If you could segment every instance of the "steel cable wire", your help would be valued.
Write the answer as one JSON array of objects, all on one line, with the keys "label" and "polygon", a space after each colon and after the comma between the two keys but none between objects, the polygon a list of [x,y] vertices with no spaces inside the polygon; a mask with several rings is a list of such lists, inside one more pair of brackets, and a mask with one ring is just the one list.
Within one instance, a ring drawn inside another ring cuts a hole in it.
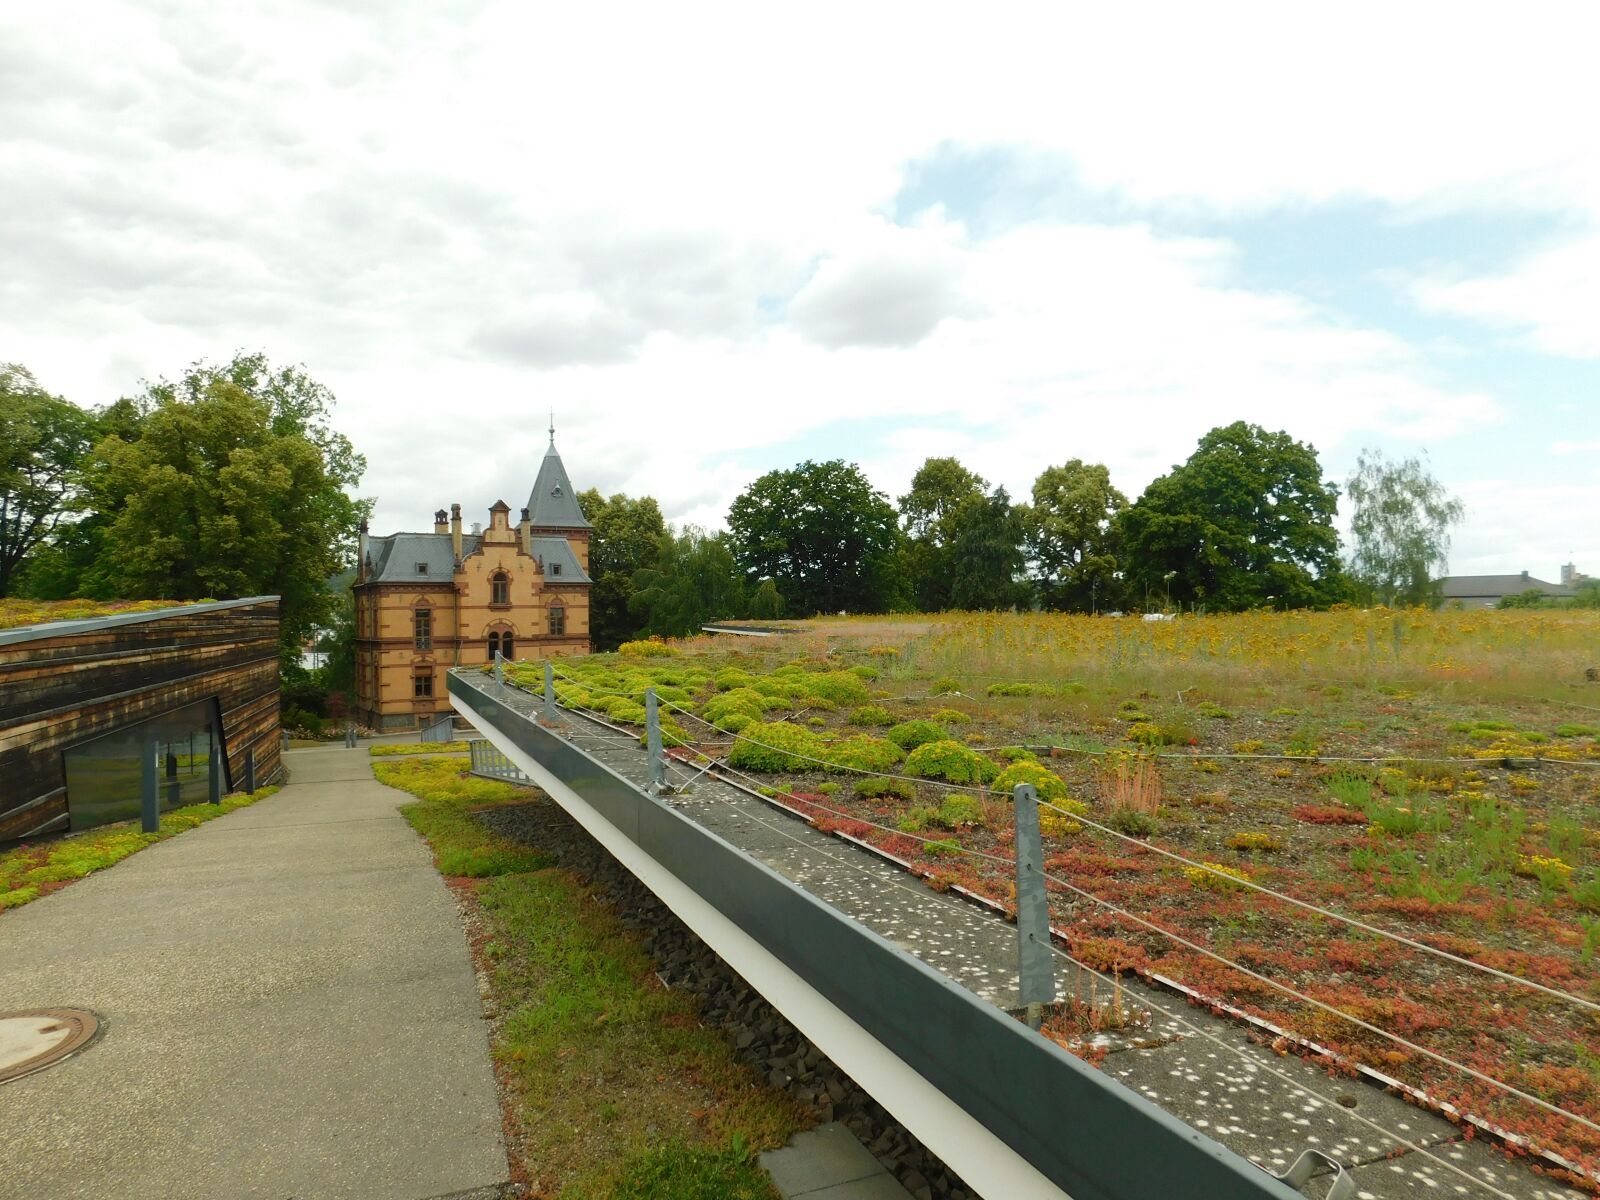
[{"label": "steel cable wire", "polygon": [[[1600,1014],[1600,1004],[1550,986],[1488,966],[1339,912],[1294,897],[1249,880],[1241,880],[1207,863],[1190,858],[1101,824],[1082,814],[1078,814],[1041,800],[1041,804],[1110,836],[1138,846],[1231,883],[1237,883],[1288,904],[1392,941],[1444,961],[1549,995]],[[834,762],[773,747],[739,733],[732,733],[735,740],[846,772],[958,790],[966,786],[884,772],[844,767]],[[691,711],[670,701],[658,701],[713,728],[712,724]],[[860,818],[830,809],[836,815],[849,819]],[[904,831],[875,826],[900,835]]]},{"label": "steel cable wire", "polygon": [[[1120,917],[1330,1015],[1534,1105],[1600,1133],[1599,1124],[1505,1082],[1337,1008],[1219,954],[1210,949],[1135,914],[1052,873],[1044,872],[1045,878]],[[808,805],[850,821],[858,821],[873,828],[928,843],[940,840],[900,831],[806,799]],[[966,855],[1016,868],[1014,860],[953,844],[953,848]],[[769,746],[735,733],[734,738],[771,750],[839,769],[837,764]],[[917,784],[933,781],[843,767],[849,773],[903,779]],[[700,718],[670,701],[661,701],[676,709]],[[1068,814],[1077,820],[1079,814]]]}]

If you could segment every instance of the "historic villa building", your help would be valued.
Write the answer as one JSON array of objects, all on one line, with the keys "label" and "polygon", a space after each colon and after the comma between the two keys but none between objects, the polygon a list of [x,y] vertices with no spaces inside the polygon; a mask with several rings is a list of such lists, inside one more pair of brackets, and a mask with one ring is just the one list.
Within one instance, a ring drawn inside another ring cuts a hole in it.
[{"label": "historic villa building", "polygon": [[460,504],[436,512],[433,532],[370,537],[363,522],[354,594],[356,615],[356,720],[375,729],[413,728],[450,710],[443,676],[452,666],[490,662],[497,650],[511,660],[587,653],[589,646],[589,547],[591,532],[557,452],[553,432],[528,501],[515,528],[509,522],[510,508],[500,500],[489,511],[489,525],[479,533],[463,534]]}]

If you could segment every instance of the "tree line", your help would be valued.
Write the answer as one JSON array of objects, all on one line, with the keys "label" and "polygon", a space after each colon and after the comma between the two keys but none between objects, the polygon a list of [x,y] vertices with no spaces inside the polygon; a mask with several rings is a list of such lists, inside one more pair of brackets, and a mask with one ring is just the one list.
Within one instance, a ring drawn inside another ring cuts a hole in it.
[{"label": "tree line", "polygon": [[287,675],[297,674],[300,645],[318,630],[337,625],[349,599],[329,584],[353,558],[357,529],[371,503],[352,496],[366,465],[347,438],[330,428],[333,395],[298,367],[274,368],[262,354],[240,353],[224,364],[193,363],[175,380],[145,381],[138,394],[89,410],[47,391],[23,366],[0,364],[0,597],[201,600],[279,594],[282,658]]},{"label": "tree line", "polygon": [[1465,512],[1415,457],[1392,463],[1377,450],[1364,451],[1346,487],[1353,504],[1353,544],[1345,555],[1334,523],[1341,489],[1323,473],[1315,448],[1286,434],[1237,421],[1207,432],[1188,459],[1155,480],[1132,502],[1112,484],[1107,466],[1074,458],[1043,470],[1022,503],[951,457],[927,458],[897,502],[873,486],[858,466],[841,460],[809,461],[761,476],[733,501],[724,532],[668,528],[654,499],[586,492],[581,499],[595,527],[591,624],[598,649],[641,635],[679,636],[713,619],[799,616],[840,611],[862,613],[1029,608],[1078,612],[1327,607],[1337,603],[1405,605],[1436,602],[1435,577],[1447,560],[1450,530]]},{"label": "tree line", "polygon": [[[1042,609],[1083,612],[1161,608],[1218,611],[1360,603],[1427,603],[1462,509],[1415,458],[1395,463],[1365,451],[1347,485],[1353,505],[1353,545],[1344,556],[1334,522],[1340,487],[1325,477],[1313,446],[1237,421],[1207,432],[1191,455],[1130,500],[1112,484],[1107,467],[1075,457],[1043,471],[1020,503],[952,457],[928,458],[896,501],[877,489],[855,463],[811,460],[760,476],[732,502],[724,532],[668,527],[656,499],[586,491],[579,498],[593,524],[591,628],[599,650],[640,635],[685,635],[709,620],[853,612]],[[102,408],[88,410],[49,393],[22,367],[0,365],[0,596],[193,599],[280,594],[285,671],[296,673],[299,646],[317,630],[351,631],[349,589],[339,581],[353,558],[356,530],[371,503],[353,497],[366,462],[329,423],[334,397],[300,368],[275,368],[260,354],[239,353],[222,365],[199,363]]]}]

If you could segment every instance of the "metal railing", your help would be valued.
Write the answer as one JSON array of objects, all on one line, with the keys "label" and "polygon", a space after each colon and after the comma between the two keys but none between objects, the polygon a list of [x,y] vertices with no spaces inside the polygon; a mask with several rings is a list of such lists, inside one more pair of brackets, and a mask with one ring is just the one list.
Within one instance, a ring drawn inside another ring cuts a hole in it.
[{"label": "metal railing", "polygon": [[451,713],[430,724],[423,725],[420,731],[419,742],[430,743],[438,742],[447,743],[454,740],[455,720],[455,715]]},{"label": "metal railing", "polygon": [[[913,1072],[918,1088],[890,1108],[914,1131],[943,1128],[934,1114],[960,1111],[972,1152],[946,1147],[970,1169],[969,1181],[991,1195],[1000,1180],[971,1178],[1010,1169],[1003,1164],[1020,1160],[1039,1182],[1079,1200],[1127,1200],[1184,1195],[1290,1198],[1299,1194],[1291,1185],[1212,1141],[717,836],[661,798],[658,789],[628,782],[546,723],[539,703],[478,673],[452,672],[448,684],[453,702],[518,762],[539,774],[540,784],[629,866],[695,929],[716,946],[737,970],[775,961],[793,982],[768,997],[782,1012],[791,1002],[799,1013],[817,997],[877,1049],[852,1051],[852,1034],[828,1024],[840,1041],[824,1047],[846,1071],[871,1074],[886,1054]],[[1037,950],[1045,944],[1034,830],[1023,830],[1026,909],[1019,924],[1025,1004],[1036,1004],[1053,988]],[[656,769],[662,762],[647,729],[646,752]],[[1349,1177],[1339,1175],[1333,1196],[1350,1192]],[[718,921],[729,921],[738,934],[718,934]],[[984,1158],[1001,1150],[1017,1157]]]},{"label": "metal railing", "polygon": [[470,754],[470,773],[487,777],[520,783],[532,783],[529,777],[524,773],[491,743],[481,739],[473,739],[468,742]]}]

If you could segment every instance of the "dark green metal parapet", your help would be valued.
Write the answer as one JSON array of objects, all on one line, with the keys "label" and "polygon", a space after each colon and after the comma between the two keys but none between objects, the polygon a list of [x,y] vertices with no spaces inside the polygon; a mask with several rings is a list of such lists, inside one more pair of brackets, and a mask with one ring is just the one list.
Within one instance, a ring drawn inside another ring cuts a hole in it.
[{"label": "dark green metal parapet", "polygon": [[597,813],[710,904],[1074,1200],[1230,1200],[1235,1197],[1304,1200],[1299,1192],[1160,1109],[816,898],[683,815],[652,798],[500,698],[513,693],[483,675],[450,674],[448,692],[470,710],[480,727],[492,727],[583,798]]}]

